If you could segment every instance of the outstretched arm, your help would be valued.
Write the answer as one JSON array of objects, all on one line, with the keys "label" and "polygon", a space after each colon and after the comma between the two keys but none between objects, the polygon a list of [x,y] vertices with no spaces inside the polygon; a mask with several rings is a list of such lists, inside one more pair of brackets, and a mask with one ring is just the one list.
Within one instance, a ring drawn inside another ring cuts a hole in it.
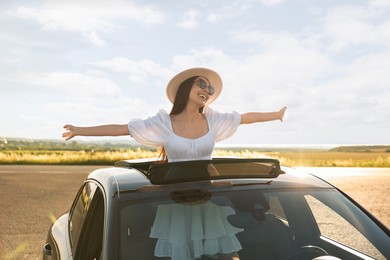
[{"label": "outstretched arm", "polygon": [[76,136],[114,136],[129,135],[129,132],[127,124],[120,125],[116,124],[112,124],[108,125],[104,125],[88,127],[79,127],[71,125],[65,125],[64,127],[67,131],[61,136],[66,139],[64,140],[68,140]]},{"label": "outstretched arm", "polygon": [[287,108],[283,107],[282,109],[276,112],[251,112],[243,114],[241,114],[241,124],[249,124],[259,122],[264,122],[268,121],[279,120],[283,122],[285,112]]}]

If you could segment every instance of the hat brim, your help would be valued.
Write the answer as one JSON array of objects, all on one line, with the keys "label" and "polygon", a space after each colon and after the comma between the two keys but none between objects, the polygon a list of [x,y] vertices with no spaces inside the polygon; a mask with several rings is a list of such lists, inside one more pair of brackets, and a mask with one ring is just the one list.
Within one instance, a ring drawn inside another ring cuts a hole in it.
[{"label": "hat brim", "polygon": [[167,85],[166,92],[169,100],[173,103],[175,99],[177,91],[180,85],[186,80],[192,77],[197,76],[204,77],[208,79],[211,85],[215,90],[214,94],[210,96],[205,105],[207,105],[213,102],[220,95],[222,88],[222,80],[220,76],[215,71],[205,68],[192,68],[181,72],[172,78]]}]

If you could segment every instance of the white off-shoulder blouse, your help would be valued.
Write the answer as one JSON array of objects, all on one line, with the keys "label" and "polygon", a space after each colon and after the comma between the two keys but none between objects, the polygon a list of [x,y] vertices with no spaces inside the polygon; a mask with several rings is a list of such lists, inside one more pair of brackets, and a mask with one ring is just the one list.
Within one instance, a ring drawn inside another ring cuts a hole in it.
[{"label": "white off-shoulder blouse", "polygon": [[154,116],[144,119],[133,119],[128,124],[130,135],[138,142],[143,145],[150,146],[161,146],[165,148],[169,162],[192,160],[205,160],[210,159],[216,142],[221,141],[231,136],[236,132],[237,128],[240,124],[241,118],[240,114],[234,111],[230,113],[221,113],[212,109],[207,107],[205,110],[205,115],[207,119],[209,132],[205,135],[195,139],[186,138],[176,135],[173,130],[169,114],[165,110],[161,110]]}]

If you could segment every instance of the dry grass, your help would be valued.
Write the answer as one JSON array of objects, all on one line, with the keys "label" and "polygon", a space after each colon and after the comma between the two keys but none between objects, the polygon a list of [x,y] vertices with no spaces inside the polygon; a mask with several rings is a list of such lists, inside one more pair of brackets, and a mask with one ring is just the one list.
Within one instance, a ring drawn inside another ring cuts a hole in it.
[{"label": "dry grass", "polygon": [[278,158],[282,165],[295,167],[299,166],[312,167],[390,167],[390,154],[385,152],[366,153],[360,152],[330,152],[326,151],[320,152],[261,152],[245,150],[239,151],[233,151],[217,150],[213,153],[218,156],[238,156],[247,158],[260,157]]},{"label": "dry grass", "polygon": [[348,152],[309,152],[295,153],[287,152],[285,153],[274,153],[269,155],[280,160],[282,165],[291,166],[323,167],[390,167],[390,154],[384,152],[370,153]]},{"label": "dry grass", "polygon": [[118,151],[83,151],[85,150],[77,151],[6,151],[0,152],[0,162],[3,164],[78,164],[101,165],[112,165],[116,161],[128,159],[158,157],[158,152],[139,149],[130,150]]}]

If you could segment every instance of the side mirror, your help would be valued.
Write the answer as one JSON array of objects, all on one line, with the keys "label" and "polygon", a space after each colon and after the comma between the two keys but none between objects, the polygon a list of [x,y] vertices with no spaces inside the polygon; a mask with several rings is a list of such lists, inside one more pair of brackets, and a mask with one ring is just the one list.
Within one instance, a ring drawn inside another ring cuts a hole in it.
[{"label": "side mirror", "polygon": [[52,254],[52,248],[50,244],[51,243],[48,243],[44,245],[43,248],[43,253],[48,256],[51,256]]}]

